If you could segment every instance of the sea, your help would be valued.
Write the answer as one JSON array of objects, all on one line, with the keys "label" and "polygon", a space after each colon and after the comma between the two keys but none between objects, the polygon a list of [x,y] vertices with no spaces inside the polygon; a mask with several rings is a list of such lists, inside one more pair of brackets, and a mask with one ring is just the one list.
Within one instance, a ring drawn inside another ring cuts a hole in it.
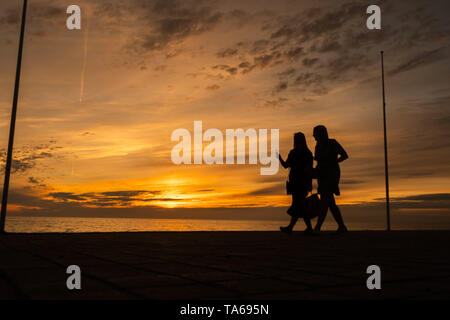
[{"label": "sea", "polygon": [[[157,231],[173,231],[177,232],[190,231],[278,231],[280,226],[286,226],[288,223],[288,219],[282,221],[262,220],[224,220],[202,219],[166,219],[144,218],[111,218],[79,217],[43,217],[21,216],[7,216],[6,223],[5,231],[13,233],[72,233],[95,232],[134,232]],[[450,219],[440,220],[431,219],[419,222],[415,219],[404,219],[400,221],[394,219],[391,224],[391,230],[450,230]],[[386,230],[385,220],[381,219],[378,221],[367,222],[346,220],[346,224],[349,230]],[[337,226],[331,217],[328,217],[323,226],[322,230],[336,230]],[[294,230],[304,230],[305,227],[303,222],[299,221]]]}]

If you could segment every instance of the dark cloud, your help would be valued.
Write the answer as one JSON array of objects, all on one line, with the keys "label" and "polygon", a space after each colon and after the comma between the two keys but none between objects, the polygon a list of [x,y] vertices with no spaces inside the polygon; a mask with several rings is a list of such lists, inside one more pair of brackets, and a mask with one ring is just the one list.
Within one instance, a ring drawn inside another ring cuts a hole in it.
[{"label": "dark cloud", "polygon": [[289,100],[289,99],[281,97],[277,97],[279,98],[273,100],[269,100],[265,101],[264,105],[266,106],[275,107],[279,107],[283,105],[283,104]]},{"label": "dark cloud", "polygon": [[154,69],[154,71],[161,71],[161,72],[166,70],[167,66],[165,65],[158,65],[160,66],[156,66]]},{"label": "dark cloud", "polygon": [[4,26],[8,26],[13,25],[13,26],[18,25],[20,21],[20,17],[19,10],[18,11],[16,7],[15,9],[9,9],[5,10],[5,14],[0,17],[0,25]]},{"label": "dark cloud", "polygon": [[[239,67],[242,74],[250,73],[256,69],[263,70],[271,69],[283,64],[293,65],[287,70],[296,70],[295,66],[301,57],[303,66],[310,67],[317,64],[320,58],[315,56],[311,58],[310,53],[325,54],[331,52],[341,52],[342,47],[335,33],[355,19],[361,19],[361,12],[365,12],[365,5],[353,2],[348,2],[339,6],[325,10],[316,8],[301,12],[293,11],[291,15],[281,16],[273,23],[266,24],[262,29],[267,31],[267,38],[262,38],[249,44],[240,41],[240,49],[244,55],[253,57],[253,64],[248,60],[240,63]],[[329,62],[328,68],[313,76],[302,73],[298,74],[295,82],[296,90],[309,91],[315,94],[324,94],[328,91],[326,87],[328,82],[337,81],[342,76],[352,70],[353,66],[351,62],[355,62],[355,68],[361,64],[360,60],[355,60],[344,56],[340,60],[338,56]],[[284,82],[276,86],[274,92],[280,92],[288,88]],[[289,76],[294,75],[278,72],[277,76]],[[227,50],[237,50],[236,46]],[[276,27],[277,22],[282,26]]]},{"label": "dark cloud", "polygon": [[427,65],[435,62],[440,60],[444,58],[443,51],[444,48],[441,47],[433,50],[425,51],[415,56],[406,62],[398,66],[392,70],[387,73],[391,76],[401,73],[409,71],[419,67]]},{"label": "dark cloud", "polygon": [[76,195],[72,193],[68,192],[53,192],[55,193],[51,193],[47,195],[53,198],[53,199],[65,201],[73,200],[74,201],[83,201],[87,199],[85,197],[80,195]]},{"label": "dark cloud", "polygon": [[50,19],[60,18],[61,20],[65,20],[67,16],[64,14],[66,10],[64,9],[68,8],[62,5],[60,6],[56,6],[52,4],[54,3],[35,3],[30,5],[30,11],[34,14],[32,15],[37,16],[41,18]]},{"label": "dark cloud", "polygon": [[[450,193],[440,193],[436,194],[421,194],[403,197],[395,197],[390,199],[391,204],[394,208],[407,209],[450,209]],[[385,198],[378,198],[374,200],[385,201]]]},{"label": "dark cloud", "polygon": [[206,87],[206,89],[211,91],[215,91],[221,88],[220,87],[220,86],[216,84],[213,84],[213,85]]},{"label": "dark cloud", "polygon": [[[367,3],[363,1],[343,1],[333,7],[308,9],[302,12],[294,10],[289,14],[283,15],[264,23],[261,30],[266,31],[266,36],[250,43],[243,41],[239,42],[240,57],[246,56],[246,61],[242,61],[239,67],[242,75],[257,70],[268,70],[285,64],[289,65],[288,70],[299,70],[292,90],[316,94],[326,94],[332,86],[360,78],[375,65],[380,63],[378,55],[369,53],[373,51],[378,52],[382,48],[391,52],[391,61],[400,61],[399,66],[390,71],[389,75],[405,72],[441,59],[443,55],[443,47],[416,54],[413,58],[405,62],[405,57],[426,44],[437,40],[432,34],[439,34],[440,39],[445,39],[445,29],[424,6],[419,6],[417,1],[406,7],[394,1],[385,0],[379,3],[384,11],[389,10],[390,15],[383,19],[383,29],[374,31],[365,29]],[[304,67],[315,67],[316,76],[307,75],[297,67],[299,58]],[[277,76],[292,76],[278,71]],[[237,50],[238,45],[234,48],[229,48],[230,52]],[[355,28],[358,24],[362,28]]]},{"label": "dark cloud", "polygon": [[302,57],[303,51],[303,47],[298,47],[290,49],[285,52],[285,57],[292,61],[296,61],[301,55]]},{"label": "dark cloud", "polygon": [[[39,1],[38,3],[32,2],[28,4],[27,15],[27,21],[28,27],[27,32],[27,36],[44,37],[48,35],[47,29],[50,27],[54,28],[56,26],[65,26],[65,21],[67,17],[66,10],[67,6],[54,4],[54,1]],[[0,14],[0,25],[1,29],[5,29],[9,27],[17,27],[18,29],[21,19],[22,9],[22,5],[18,6],[15,2],[14,5],[6,8],[3,14]]]},{"label": "dark cloud", "polygon": [[[35,168],[40,160],[48,159],[53,157],[55,150],[59,148],[54,146],[52,142],[47,144],[43,144],[31,146],[30,145],[26,145],[16,148],[14,151],[11,167],[11,173],[22,173],[26,172],[31,169]],[[6,150],[1,148],[0,153],[0,157],[1,169],[3,172],[6,164]]]},{"label": "dark cloud", "polygon": [[275,52],[272,54],[265,54],[254,58],[254,64],[260,68],[263,69],[267,67],[272,64],[272,65],[277,64],[276,61],[275,63],[276,59],[281,58],[281,53],[279,52]]},{"label": "dark cloud", "polygon": [[438,194],[422,194],[404,197],[401,197],[393,198],[393,200],[398,201],[406,201],[410,200],[417,201],[449,201],[450,203],[450,193],[440,193]]},{"label": "dark cloud", "polygon": [[296,89],[294,91],[301,92],[312,93],[315,95],[323,95],[327,93],[328,89],[324,85],[326,79],[321,75],[317,73],[303,72],[295,77],[295,81],[291,83],[291,87]]},{"label": "dark cloud", "polygon": [[[19,160],[13,159],[11,165],[11,169],[12,173],[20,172],[24,172],[34,167],[35,166],[35,162],[24,159],[26,160]],[[2,171],[4,171],[4,166],[3,164]]]},{"label": "dark cloud", "polygon": [[311,51],[315,51],[319,53],[324,53],[336,51],[340,50],[342,47],[342,46],[338,41],[327,38],[324,42],[319,45],[314,44],[311,48]]},{"label": "dark cloud", "polygon": [[249,16],[250,16],[249,13],[243,10],[239,9],[235,9],[230,12],[227,13],[227,16],[230,17],[237,19],[240,23],[241,24],[245,24],[245,21],[248,20]]},{"label": "dark cloud", "polygon": [[175,201],[180,200],[171,198],[158,196],[162,192],[158,190],[149,191],[145,190],[124,191],[121,190],[117,191],[113,191],[93,193],[87,193],[77,194],[70,192],[52,192],[46,196],[55,201],[69,202],[71,203],[75,202],[81,205],[98,206],[102,207],[117,206],[128,206],[137,201],[142,202],[165,201]]},{"label": "dark cloud", "polygon": [[230,57],[236,55],[238,52],[238,50],[234,48],[228,48],[220,51],[216,54],[217,56],[217,57],[221,58]]},{"label": "dark cloud", "polygon": [[348,179],[343,179],[343,180],[339,182],[344,185],[351,185],[360,184],[365,182],[364,180]]},{"label": "dark cloud", "polygon": [[99,194],[103,196],[120,197],[126,197],[126,198],[138,196],[144,194],[152,194],[150,195],[160,194],[161,191],[157,190],[158,191],[152,190],[154,191],[138,190],[134,190],[130,191],[115,191],[103,192]]},{"label": "dark cloud", "polygon": [[274,92],[277,93],[278,93],[282,91],[287,89],[288,87],[288,82],[281,82],[275,87]]},{"label": "dark cloud", "polygon": [[319,60],[318,58],[306,58],[302,60],[302,62],[303,66],[310,67],[316,64]]},{"label": "dark cloud", "polygon": [[267,187],[261,188],[259,189],[248,193],[248,195],[257,196],[276,195],[284,194],[285,192],[285,187],[283,183],[276,183],[278,184],[273,184]]},{"label": "dark cloud", "polygon": [[328,62],[326,70],[323,74],[325,80],[332,81],[345,80],[345,76],[365,69],[369,65],[372,63],[368,60],[368,56],[361,53],[353,53],[355,54],[340,55],[336,58],[332,59]]},{"label": "dark cloud", "polygon": [[238,66],[241,71],[241,73],[245,74],[251,72],[255,67],[256,66],[251,64],[247,61],[243,61],[245,62],[241,62]]},{"label": "dark cloud", "polygon": [[314,17],[301,26],[297,31],[299,30],[304,41],[312,38],[316,38],[324,34],[332,34],[333,32],[341,29],[352,20],[357,19],[362,22],[361,25],[364,26],[363,22],[365,21],[366,16],[360,13],[365,13],[368,4],[366,4],[355,2],[346,2],[340,6],[322,14],[319,14]]},{"label": "dark cloud", "polygon": [[290,68],[278,73],[279,76],[281,77],[290,76],[294,74],[295,74],[296,70],[295,68]]},{"label": "dark cloud", "polygon": [[119,20],[120,21],[122,17],[126,14],[125,8],[118,2],[108,2],[104,3],[100,3],[96,4],[93,15],[96,16],[101,16],[110,18],[115,21]]},{"label": "dark cloud", "polygon": [[282,37],[291,37],[289,36],[295,35],[296,31],[295,30],[288,26],[285,25],[275,32],[271,34],[270,38],[272,39],[276,39]]},{"label": "dark cloud", "polygon": [[269,40],[261,39],[260,40],[254,41],[252,47],[249,52],[251,54],[260,54],[260,53],[265,51],[271,42]]},{"label": "dark cloud", "polygon": [[139,32],[133,36],[134,40],[128,47],[139,53],[143,53],[156,50],[164,50],[169,44],[182,42],[188,37],[201,34],[213,30],[222,18],[223,13],[215,11],[211,8],[204,6],[201,1],[158,0],[160,1],[139,1],[135,13],[142,16],[142,20],[148,23],[142,28],[138,28]]},{"label": "dark cloud", "polygon": [[[50,200],[44,200],[11,190],[10,203],[22,205],[34,206],[33,208],[21,207],[20,216],[45,217],[94,217],[107,218],[116,217],[139,218],[156,218],[165,219],[169,218],[178,219],[210,219],[255,220],[281,220],[286,218],[286,207],[259,207],[260,203],[254,202],[255,208],[233,206],[225,208],[178,208],[170,209],[153,206],[118,206],[114,207],[108,206],[83,206],[78,202],[54,202]],[[408,208],[408,213],[404,213],[394,206],[392,212],[392,217],[397,227],[404,227],[411,226],[411,221],[415,227],[425,227],[431,220],[435,226],[447,227],[449,223],[450,212],[444,208],[439,209],[439,216],[436,211],[430,212],[420,208],[416,211],[412,208]],[[340,206],[349,222],[357,222],[367,226],[376,226],[385,227],[385,206],[382,201],[376,202],[365,202],[357,204]],[[266,189],[267,195],[284,194],[284,184],[280,183],[280,194],[276,190],[270,191],[270,186]],[[398,220],[402,217],[411,214],[414,220]],[[264,190],[257,191],[255,195],[264,195]],[[17,215],[17,212],[10,211],[10,216]],[[433,219],[429,218],[428,213],[433,213]]]},{"label": "dark cloud", "polygon": [[320,84],[322,81],[322,76],[318,74],[309,72],[306,72],[302,73],[296,77],[295,82],[296,85],[309,86],[317,84]]},{"label": "dark cloud", "polygon": [[212,67],[212,69],[217,70],[221,70],[226,72],[232,75],[236,74],[238,70],[236,67],[231,67],[227,65],[216,65]]},{"label": "dark cloud", "polygon": [[33,184],[37,184],[41,183],[39,181],[39,179],[33,177],[29,177],[28,180],[29,183]]}]

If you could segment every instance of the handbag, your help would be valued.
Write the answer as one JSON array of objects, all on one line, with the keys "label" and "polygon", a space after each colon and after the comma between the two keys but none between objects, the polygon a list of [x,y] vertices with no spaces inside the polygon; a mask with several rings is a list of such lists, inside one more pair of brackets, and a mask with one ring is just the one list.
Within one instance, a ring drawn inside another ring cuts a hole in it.
[{"label": "handbag", "polygon": [[322,211],[322,204],[317,193],[315,193],[308,196],[305,200],[305,206],[307,214],[310,219],[320,216]]}]

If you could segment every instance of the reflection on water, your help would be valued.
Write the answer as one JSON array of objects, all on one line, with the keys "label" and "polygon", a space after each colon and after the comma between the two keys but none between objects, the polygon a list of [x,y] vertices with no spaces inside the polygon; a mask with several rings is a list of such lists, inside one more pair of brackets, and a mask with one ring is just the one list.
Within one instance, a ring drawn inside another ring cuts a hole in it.
[{"label": "reflection on water", "polygon": [[251,231],[276,230],[286,222],[274,221],[257,221],[235,220],[216,220],[184,219],[169,219],[115,218],[90,218],[68,217],[7,217],[6,231],[9,232],[106,232],[127,232],[150,231],[240,231],[246,230]]},{"label": "reflection on water", "polygon": [[[127,232],[150,231],[275,231],[279,230],[279,226],[287,224],[287,220],[281,221],[247,220],[211,220],[187,219],[115,218],[91,218],[69,217],[30,217],[8,216],[6,223],[6,232],[32,233],[39,232]],[[436,224],[418,224],[405,220],[400,224],[396,224],[403,226],[392,229],[412,230],[417,229],[448,229],[450,225]],[[385,223],[366,223],[347,221],[347,225],[350,230],[385,230]],[[332,219],[327,219],[322,230],[335,230],[337,226]],[[304,224],[300,221],[294,230],[304,230]]]}]

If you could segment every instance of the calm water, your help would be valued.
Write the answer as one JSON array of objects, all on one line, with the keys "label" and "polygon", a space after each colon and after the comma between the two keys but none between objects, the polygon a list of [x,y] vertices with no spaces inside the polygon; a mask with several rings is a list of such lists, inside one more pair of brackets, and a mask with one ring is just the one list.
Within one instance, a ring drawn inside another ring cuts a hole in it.
[{"label": "calm water", "polygon": [[[42,232],[120,232],[153,231],[275,231],[279,230],[279,226],[287,224],[288,220],[279,221],[235,220],[211,220],[189,219],[156,219],[124,218],[90,218],[68,217],[28,217],[8,216],[6,223],[6,232],[13,232],[29,233]],[[417,221],[409,221],[405,220],[400,223],[392,224],[393,229],[411,230],[420,229],[450,229],[450,223],[442,224],[442,221],[438,223],[422,223],[418,224]],[[353,222],[349,219],[346,223],[350,230],[385,230],[385,226],[384,221],[374,222],[369,223]],[[323,227],[324,230],[336,230],[336,223],[331,219],[327,219]],[[304,226],[303,222],[299,222],[295,230],[303,230]]]}]

